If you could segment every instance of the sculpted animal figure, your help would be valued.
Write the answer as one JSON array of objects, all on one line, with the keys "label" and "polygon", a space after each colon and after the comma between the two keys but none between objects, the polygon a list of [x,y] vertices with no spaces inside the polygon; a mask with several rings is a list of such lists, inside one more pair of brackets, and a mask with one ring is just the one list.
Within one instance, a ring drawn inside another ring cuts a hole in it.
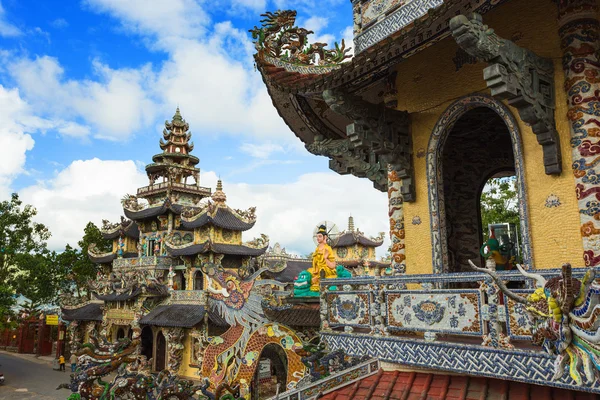
[{"label": "sculpted animal figure", "polygon": [[561,275],[547,280],[541,275],[527,272],[517,263],[517,267],[522,274],[535,280],[537,284],[536,291],[525,298],[510,291],[495,272],[486,268],[479,268],[469,261],[472,268],[490,275],[505,295],[514,301],[524,305],[530,317],[532,324],[533,343],[542,346],[548,353],[556,355],[554,380],[563,377],[567,364],[570,377],[580,386],[584,380],[591,384],[600,378],[600,303],[600,285],[594,281],[596,271],[589,269],[581,281],[572,277],[572,269],[570,264],[563,264]]}]

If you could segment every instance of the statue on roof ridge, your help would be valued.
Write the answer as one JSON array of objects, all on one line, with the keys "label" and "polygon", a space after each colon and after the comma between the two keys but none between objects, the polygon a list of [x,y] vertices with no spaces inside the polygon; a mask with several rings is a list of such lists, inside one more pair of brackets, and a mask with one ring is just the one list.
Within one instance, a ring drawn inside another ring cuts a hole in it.
[{"label": "statue on roof ridge", "polygon": [[327,43],[316,42],[309,45],[307,36],[315,32],[300,27],[294,26],[297,12],[293,10],[278,11],[261,14],[265,18],[261,20],[262,28],[254,27],[251,31],[257,52],[285,61],[298,64],[326,66],[339,64],[352,56],[348,54],[351,49],[345,47],[345,42],[342,38],[341,47],[336,41],[333,49],[326,50]]}]

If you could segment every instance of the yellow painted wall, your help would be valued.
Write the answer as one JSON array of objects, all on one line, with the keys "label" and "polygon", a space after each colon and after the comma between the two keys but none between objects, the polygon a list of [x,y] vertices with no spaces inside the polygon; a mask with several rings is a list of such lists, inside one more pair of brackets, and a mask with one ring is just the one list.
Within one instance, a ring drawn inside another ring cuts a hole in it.
[{"label": "yellow painted wall", "polygon": [[[532,243],[533,263],[536,268],[555,268],[567,260],[575,265],[582,265],[582,240],[579,231],[580,222],[575,194],[575,184],[571,169],[570,131],[566,115],[566,95],[563,88],[564,77],[560,61],[561,54],[556,17],[556,5],[550,0],[530,0],[526,2],[509,2],[484,16],[484,22],[496,31],[501,37],[516,40],[517,45],[530,49],[541,56],[555,59],[556,120],[561,142],[563,162],[563,172],[559,177],[544,174],[542,150],[530,128],[523,124],[516,109],[509,107],[519,124],[523,143],[525,177]],[[466,64],[458,72],[453,61],[458,47],[453,38],[449,37],[398,65],[398,110],[406,110],[411,113],[415,178],[416,202],[404,203],[405,217],[407,271],[412,274],[432,272],[431,236],[426,171],[426,152],[431,133],[440,116],[453,101],[466,95],[477,93],[490,94],[482,75],[486,63]],[[546,208],[544,204],[549,194],[556,194],[562,203],[560,207]],[[422,224],[412,225],[412,219],[416,216],[420,217]]]}]

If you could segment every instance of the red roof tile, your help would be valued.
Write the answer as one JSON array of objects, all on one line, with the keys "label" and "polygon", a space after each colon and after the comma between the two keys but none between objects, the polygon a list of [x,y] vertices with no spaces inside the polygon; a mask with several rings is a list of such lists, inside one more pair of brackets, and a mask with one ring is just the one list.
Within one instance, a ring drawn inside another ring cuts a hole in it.
[{"label": "red roof tile", "polygon": [[378,373],[319,397],[320,400],[361,400],[365,399],[382,400],[502,400],[550,400],[554,399],[577,400],[597,399],[595,395],[587,393],[490,378],[442,375],[413,372],[387,371],[380,370]]}]

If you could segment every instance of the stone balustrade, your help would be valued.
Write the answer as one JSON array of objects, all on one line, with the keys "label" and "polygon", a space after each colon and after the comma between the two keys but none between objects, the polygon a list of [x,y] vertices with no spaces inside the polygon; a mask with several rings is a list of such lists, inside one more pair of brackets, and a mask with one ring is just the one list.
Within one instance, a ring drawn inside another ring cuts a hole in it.
[{"label": "stone balustrade", "polygon": [[149,268],[167,269],[172,266],[175,266],[173,259],[169,257],[155,256],[148,256],[146,257],[123,258],[115,259],[113,262],[113,269],[118,270],[122,269],[141,268]]},{"label": "stone balustrade", "polygon": [[[353,356],[368,355],[384,361],[410,366],[540,384],[600,393],[600,382],[578,386],[567,372],[553,382],[555,356],[532,344],[532,326],[524,305],[507,298],[488,275],[480,273],[459,273],[436,275],[410,275],[387,277],[356,277],[345,279],[321,279],[321,338],[327,342],[332,350],[343,348]],[[511,286],[523,288],[510,290],[524,297],[533,292],[532,282],[517,271],[497,272]],[[548,279],[560,275],[560,270],[537,270]],[[573,269],[573,276],[581,278],[587,269]]]}]

